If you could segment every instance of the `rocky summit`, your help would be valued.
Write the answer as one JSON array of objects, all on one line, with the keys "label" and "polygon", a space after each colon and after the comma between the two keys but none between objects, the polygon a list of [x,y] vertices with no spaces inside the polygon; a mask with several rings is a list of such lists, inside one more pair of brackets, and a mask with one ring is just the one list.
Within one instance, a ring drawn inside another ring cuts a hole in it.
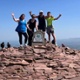
[{"label": "rocky summit", "polygon": [[37,46],[31,47],[27,46],[26,48],[22,49],[21,49],[14,47],[8,48],[1,50],[0,51],[0,80],[80,80],[80,51],[78,50],[74,50],[64,46],[65,47],[60,47],[52,45],[54,44],[49,43],[48,43],[44,46]]}]

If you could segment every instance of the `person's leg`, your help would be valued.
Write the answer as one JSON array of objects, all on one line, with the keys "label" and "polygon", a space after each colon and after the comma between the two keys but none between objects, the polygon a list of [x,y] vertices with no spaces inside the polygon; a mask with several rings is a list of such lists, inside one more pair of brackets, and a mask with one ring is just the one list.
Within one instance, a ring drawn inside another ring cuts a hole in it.
[{"label": "person's leg", "polygon": [[19,40],[20,46],[22,46],[22,33],[20,32],[18,32]]},{"label": "person's leg", "polygon": [[48,41],[50,42],[51,37],[49,32],[48,34]]},{"label": "person's leg", "polygon": [[29,31],[28,34],[29,35],[28,44],[30,47],[32,44],[32,42],[33,32]]},{"label": "person's leg", "polygon": [[45,41],[46,39],[46,35],[45,37],[46,32],[46,28],[44,26],[41,28],[41,32],[42,30],[44,34],[43,33],[44,39]]},{"label": "person's leg", "polygon": [[46,28],[45,27],[41,30],[44,32],[44,38],[45,36]]},{"label": "person's leg", "polygon": [[28,36],[28,44],[30,47],[30,32],[31,31],[27,30]]},{"label": "person's leg", "polygon": [[29,44],[29,38],[30,34],[29,36],[29,30],[27,28],[28,40],[28,46]]},{"label": "person's leg", "polygon": [[50,27],[48,26],[47,28],[48,40],[50,43],[50,37],[51,39],[50,32]]},{"label": "person's leg", "polygon": [[25,33],[27,32],[23,33],[24,39],[25,37],[24,42],[26,46],[27,40],[27,33]]},{"label": "person's leg", "polygon": [[56,37],[54,33],[52,33],[52,36],[54,40],[55,45],[56,43]]},{"label": "person's leg", "polygon": [[54,29],[51,25],[50,31],[52,35],[55,45],[56,45],[56,37],[54,33]]},{"label": "person's leg", "polygon": [[33,32],[32,32],[30,36],[30,46],[32,46],[32,44]]}]

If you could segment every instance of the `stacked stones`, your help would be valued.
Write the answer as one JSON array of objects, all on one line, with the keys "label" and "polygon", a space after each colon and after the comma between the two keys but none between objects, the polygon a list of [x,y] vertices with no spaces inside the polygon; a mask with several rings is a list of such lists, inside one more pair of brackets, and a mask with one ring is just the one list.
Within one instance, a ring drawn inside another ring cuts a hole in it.
[{"label": "stacked stones", "polygon": [[0,80],[80,80],[80,52],[79,50],[75,50],[65,47],[57,47],[51,44],[52,43],[47,43],[46,46],[37,46],[31,47],[27,46],[25,49],[21,50],[17,48],[12,48],[6,49],[6,51],[5,52],[1,50],[0,53]]}]

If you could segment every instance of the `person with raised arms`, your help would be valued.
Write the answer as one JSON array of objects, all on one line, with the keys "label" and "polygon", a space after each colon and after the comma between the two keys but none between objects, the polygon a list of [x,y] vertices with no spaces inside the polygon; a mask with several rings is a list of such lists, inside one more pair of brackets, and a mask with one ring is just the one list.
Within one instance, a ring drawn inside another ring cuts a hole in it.
[{"label": "person with raised arms", "polygon": [[54,33],[54,29],[52,23],[52,21],[57,20],[61,17],[61,14],[59,14],[59,16],[55,18],[51,15],[51,12],[47,12],[47,19],[46,17],[47,25],[47,30],[48,38],[48,42],[50,42],[51,36],[52,33],[53,40],[52,43],[54,40],[54,44],[57,45],[56,42],[56,37]]},{"label": "person with raised arms", "polygon": [[20,47],[23,47],[22,42],[22,34],[24,37],[24,46],[27,46],[27,26],[25,18],[25,14],[21,14],[19,18],[20,19],[16,19],[14,15],[14,13],[12,13],[12,17],[15,22],[18,22],[18,25],[15,31],[18,33],[19,39]]},{"label": "person with raised arms", "polygon": [[[46,30],[46,25],[45,18],[48,18],[45,16],[44,15],[42,10],[40,10],[39,15],[35,16],[34,17],[38,19],[38,30],[42,30],[44,33]],[[30,16],[32,16],[32,12],[31,11],[29,12]]]}]

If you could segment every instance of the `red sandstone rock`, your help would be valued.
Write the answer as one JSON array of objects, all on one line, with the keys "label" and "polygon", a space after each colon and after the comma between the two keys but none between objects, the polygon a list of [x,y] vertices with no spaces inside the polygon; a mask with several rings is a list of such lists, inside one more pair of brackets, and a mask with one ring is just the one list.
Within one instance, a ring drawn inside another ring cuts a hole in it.
[{"label": "red sandstone rock", "polygon": [[[47,43],[46,46],[38,46],[30,47],[28,46],[22,50],[20,50],[17,48],[10,48],[5,50],[7,51],[0,51],[0,80],[76,80],[76,79],[79,80],[80,76],[80,51],[76,50],[73,50],[69,48],[70,49],[65,49],[65,47],[54,47],[56,46],[50,43]],[[78,76],[78,79],[77,78]]]},{"label": "red sandstone rock", "polygon": [[34,53],[45,53],[45,49],[33,49]]}]

